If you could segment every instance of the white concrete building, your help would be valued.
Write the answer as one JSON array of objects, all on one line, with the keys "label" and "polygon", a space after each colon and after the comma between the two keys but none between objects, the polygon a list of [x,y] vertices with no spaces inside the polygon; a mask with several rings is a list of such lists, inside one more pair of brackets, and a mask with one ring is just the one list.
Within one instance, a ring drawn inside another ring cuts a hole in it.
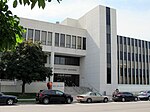
[{"label": "white concrete building", "polygon": [[[65,82],[65,86],[76,86],[89,87],[94,89],[102,93],[105,93],[111,95],[114,89],[118,88],[122,91],[137,91],[137,89],[148,89],[149,83],[149,73],[146,75],[148,79],[146,79],[146,83],[144,83],[144,78],[142,83],[126,83],[126,82],[132,82],[129,77],[127,73],[126,74],[128,77],[128,81],[126,79],[125,75],[121,75],[120,74],[120,70],[122,70],[122,74],[124,74],[124,70],[120,69],[121,61],[116,57],[121,55],[119,52],[117,56],[117,51],[118,51],[122,48],[120,44],[117,43],[116,15],[116,10],[111,8],[99,5],[78,19],[77,20],[68,18],[61,23],[51,23],[34,20],[29,19],[21,18],[21,25],[25,27],[27,31],[26,34],[23,35],[25,39],[31,38],[35,41],[41,41],[43,47],[43,51],[47,52],[47,61],[46,66],[53,68],[54,75],[50,78],[52,82]],[[147,47],[150,46],[150,44],[147,44]],[[145,67],[143,63],[142,67]],[[149,65],[146,66],[149,67]],[[146,69],[149,70],[149,68]]]}]

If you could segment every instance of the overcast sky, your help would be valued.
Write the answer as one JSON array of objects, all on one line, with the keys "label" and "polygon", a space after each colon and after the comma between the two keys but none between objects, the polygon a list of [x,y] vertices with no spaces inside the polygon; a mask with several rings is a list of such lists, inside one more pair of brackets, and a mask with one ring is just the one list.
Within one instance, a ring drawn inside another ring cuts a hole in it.
[{"label": "overcast sky", "polygon": [[46,3],[46,6],[44,10],[43,9],[39,9],[37,6],[32,10],[31,11],[30,6],[17,6],[17,8],[12,8],[12,1],[15,1],[13,0],[9,0],[9,7],[12,11],[15,14],[20,17],[28,18],[33,19],[50,22],[54,23],[57,21],[63,21],[66,17],[77,19],[79,18],[87,12],[92,9],[98,5],[102,5],[110,7],[116,9],[117,13],[117,34],[119,35],[126,36],[134,38],[146,40],[150,41],[150,0],[62,0],[62,2],[60,4],[55,1],[57,0],[51,0],[54,1],[50,3]]}]

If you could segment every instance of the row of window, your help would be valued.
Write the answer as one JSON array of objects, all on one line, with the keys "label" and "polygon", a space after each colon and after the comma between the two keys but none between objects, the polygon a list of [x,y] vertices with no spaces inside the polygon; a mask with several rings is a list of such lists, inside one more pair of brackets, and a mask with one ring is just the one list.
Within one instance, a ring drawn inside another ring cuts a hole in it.
[{"label": "row of window", "polygon": [[[133,53],[132,52],[132,56],[131,58],[131,53],[128,53],[128,55],[125,51],[124,53],[124,55],[122,51],[120,51],[120,60],[123,60],[123,56],[124,56],[124,60],[127,60],[127,56],[128,57],[128,61],[134,61],[139,62],[137,61],[141,62],[143,60],[144,63],[146,61],[148,64],[148,55],[143,55],[139,54],[139,55],[136,53],[137,54]],[[119,58],[119,52],[118,54],[118,60]],[[150,59],[150,55],[149,58]],[[143,59],[142,60],[142,58],[143,58]],[[150,60],[149,60],[149,61],[150,61]]]},{"label": "row of window", "polygon": [[127,37],[117,36],[117,44],[121,44],[128,45],[137,46],[135,47],[139,46],[138,47],[148,48],[148,45],[150,50],[150,42],[142,40],[135,39]]},{"label": "row of window", "polygon": [[86,50],[86,39],[87,38],[78,36],[63,34],[59,33],[55,33],[44,31],[37,30],[31,29],[26,29],[27,31],[27,33],[23,34],[23,37],[27,39],[29,38],[33,40],[34,41],[41,41],[42,45],[45,45],[52,46],[53,33],[55,36],[55,46],[59,47],[63,47],[77,49],[81,49]]},{"label": "row of window", "polygon": [[[127,73],[127,68],[124,68],[124,72],[123,73],[123,68],[120,68],[120,75],[118,75],[118,80],[119,78],[118,83],[121,84],[146,84],[144,85],[149,84],[150,84],[149,75],[149,70],[144,71],[146,70],[145,69],[141,70],[143,69],[136,69],[132,68],[134,69],[128,68],[128,72]],[[131,74],[132,71],[132,76]]]},{"label": "row of window", "polygon": [[106,40],[107,46],[106,45],[107,49],[107,55],[106,53],[107,57],[107,84],[111,84],[111,23],[110,8],[108,7],[106,7],[106,36],[107,36]]},{"label": "row of window", "polygon": [[75,57],[63,56],[57,56],[59,55],[55,56],[54,60],[54,64],[65,65],[69,65],[80,66],[80,58],[79,57]]}]

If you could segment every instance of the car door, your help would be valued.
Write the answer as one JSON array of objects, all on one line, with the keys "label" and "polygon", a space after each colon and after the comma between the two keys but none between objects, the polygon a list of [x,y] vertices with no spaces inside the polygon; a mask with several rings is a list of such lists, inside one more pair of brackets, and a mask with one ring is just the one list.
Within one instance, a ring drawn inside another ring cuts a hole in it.
[{"label": "car door", "polygon": [[96,93],[96,100],[99,101],[103,101],[103,97],[100,93]]},{"label": "car door", "polygon": [[0,95],[0,103],[3,103],[3,99],[4,100],[1,92]]},{"label": "car door", "polygon": [[0,103],[6,103],[6,99],[3,93],[0,93]]},{"label": "car door", "polygon": [[66,100],[63,92],[58,90],[56,90],[56,95],[57,101],[61,102],[65,102],[65,100]]},{"label": "car door", "polygon": [[134,99],[134,97],[132,93],[126,93],[127,100],[129,101],[133,101]]},{"label": "car door", "polygon": [[97,98],[96,93],[92,92],[91,91],[89,98],[91,98],[93,102],[97,101]]},{"label": "car door", "polygon": [[47,97],[48,97],[51,103],[52,102],[56,102],[56,94],[54,90],[47,90],[49,91],[45,91],[46,98]]}]

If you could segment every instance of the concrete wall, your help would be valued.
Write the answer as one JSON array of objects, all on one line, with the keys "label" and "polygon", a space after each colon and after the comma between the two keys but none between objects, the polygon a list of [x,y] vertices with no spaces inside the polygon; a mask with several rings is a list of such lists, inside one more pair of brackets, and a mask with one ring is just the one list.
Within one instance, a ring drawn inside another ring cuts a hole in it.
[{"label": "concrete wall", "polygon": [[[39,81],[40,82],[33,82],[30,84],[26,84],[25,89],[25,93],[37,93],[41,90],[47,89],[47,82],[43,82]],[[0,84],[0,92],[16,92],[21,93],[22,89],[22,81],[17,81],[15,85],[7,85],[9,84],[5,85],[1,84],[3,82],[0,82],[1,86]],[[64,92],[64,83],[62,82],[53,82],[52,85],[52,89],[56,90],[60,90]],[[7,83],[11,84],[9,83],[14,81],[12,81],[8,81]]]},{"label": "concrete wall", "polygon": [[102,6],[97,6],[97,7],[87,13],[82,17],[79,20],[80,27],[81,27],[87,30],[87,44],[86,57],[82,58],[81,59],[81,82],[82,86],[89,86],[89,84],[102,93],[105,92],[107,93],[105,94],[111,94],[114,89],[117,88],[117,50],[117,41],[116,22],[116,11],[113,9],[110,10],[111,18],[111,56],[112,54],[111,61],[111,81],[112,83],[111,84],[107,84],[107,58],[106,35],[106,7]]},{"label": "concrete wall", "polygon": [[137,93],[137,92],[146,90],[150,90],[150,86],[148,85],[131,85],[123,84],[119,84],[118,87],[119,91],[129,92],[133,92]]}]

